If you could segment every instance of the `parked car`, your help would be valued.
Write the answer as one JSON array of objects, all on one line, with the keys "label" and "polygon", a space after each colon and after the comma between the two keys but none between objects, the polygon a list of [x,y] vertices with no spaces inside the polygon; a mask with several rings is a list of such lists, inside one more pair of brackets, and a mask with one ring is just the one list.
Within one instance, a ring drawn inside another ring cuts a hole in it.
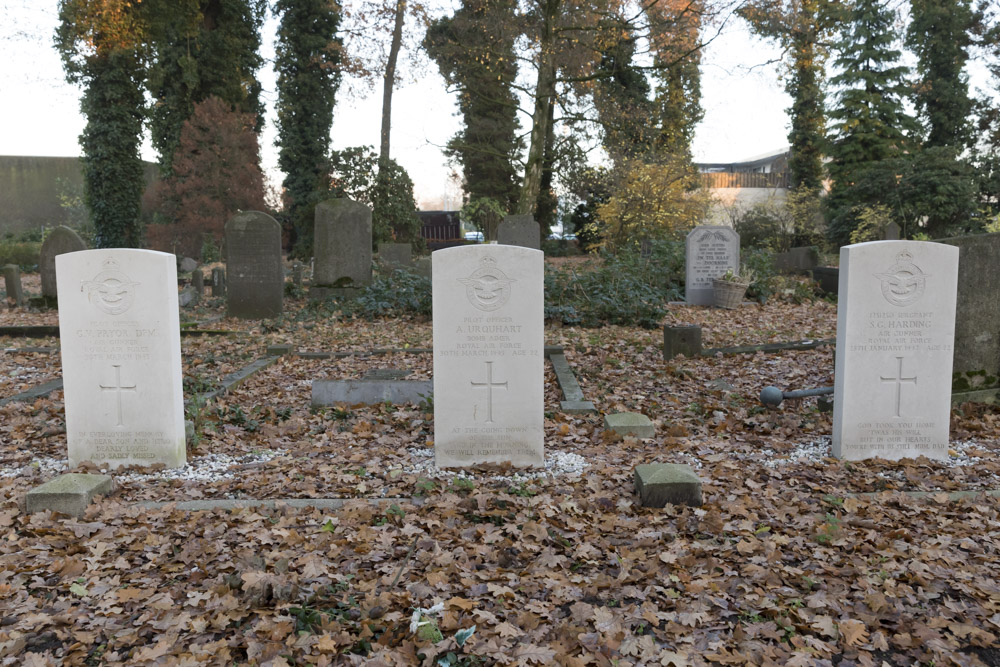
[{"label": "parked car", "polygon": [[464,237],[466,241],[483,242],[484,240],[484,236],[482,232],[478,231],[470,231],[465,233]]}]

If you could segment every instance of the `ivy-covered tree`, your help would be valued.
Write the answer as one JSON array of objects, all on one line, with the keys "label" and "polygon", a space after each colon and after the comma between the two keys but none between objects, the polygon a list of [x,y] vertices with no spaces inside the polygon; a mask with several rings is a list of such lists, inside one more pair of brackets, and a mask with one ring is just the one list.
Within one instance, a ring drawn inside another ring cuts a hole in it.
[{"label": "ivy-covered tree", "polygon": [[968,77],[965,72],[975,19],[969,0],[911,0],[911,19],[906,35],[906,44],[916,54],[918,79],[914,98],[926,129],[924,146],[950,146],[960,149],[970,145],[972,101],[969,94]]},{"label": "ivy-covered tree", "polygon": [[202,256],[203,248],[221,244],[225,222],[240,210],[265,210],[263,175],[259,165],[259,146],[255,126],[255,114],[232,111],[229,104],[214,96],[195,105],[192,115],[182,126],[179,144],[172,172],[159,182],[156,193],[157,208],[167,220],[162,224],[151,225],[147,230],[151,247],[194,257]]},{"label": "ivy-covered tree", "polygon": [[627,25],[620,25],[621,38],[610,42],[600,55],[593,97],[602,131],[603,146],[615,165],[647,154],[651,149],[657,129],[654,117],[654,105],[650,98],[651,87],[643,71],[635,66],[636,40],[629,31]]},{"label": "ivy-covered tree", "polygon": [[447,84],[458,91],[462,128],[448,143],[448,153],[461,164],[467,198],[471,201],[487,198],[496,202],[504,210],[513,210],[518,194],[517,156],[521,146],[518,138],[517,101],[512,88],[517,72],[514,44],[519,32],[515,19],[516,3],[511,0],[465,0],[462,6],[453,16],[439,19],[430,24],[424,42],[425,48],[438,67]]},{"label": "ivy-covered tree", "polygon": [[340,19],[338,5],[331,0],[277,0],[276,10],[281,17],[275,65],[278,76],[277,124],[278,128],[279,166],[285,174],[283,183],[288,229],[295,254],[306,258],[311,254],[313,237],[313,210],[319,194],[326,190],[334,104],[341,77],[341,42],[337,35]]},{"label": "ivy-covered tree", "polygon": [[84,179],[84,196],[95,230],[95,243],[98,248],[142,247],[142,226],[139,218],[144,184],[143,168],[139,154],[145,110],[143,87],[146,67],[145,37],[146,27],[138,5],[126,0],[105,0],[98,2],[83,0],[61,0],[59,7],[60,24],[56,33],[56,45],[64,64],[67,80],[84,86],[80,109],[88,121],[80,138]]},{"label": "ivy-covered tree", "polygon": [[196,104],[214,96],[227,104],[233,112],[255,114],[255,131],[259,132],[263,123],[263,105],[260,97],[261,87],[255,75],[263,62],[259,53],[261,28],[266,7],[266,0],[147,0],[143,5],[149,22],[153,57],[149,72],[148,87],[154,101],[150,116],[152,143],[159,153],[163,175],[169,175],[180,140],[181,127],[191,115]]},{"label": "ivy-covered tree", "polygon": [[785,51],[788,69],[785,82],[786,91],[792,99],[792,107],[788,110],[791,120],[789,169],[792,189],[818,193],[822,186],[824,171],[823,162],[826,128],[825,96],[823,90],[829,39],[842,5],[835,0],[756,0],[743,8],[741,13],[757,34],[776,41]]},{"label": "ivy-covered tree", "polygon": [[898,157],[914,144],[912,139],[918,132],[917,122],[905,110],[903,102],[909,90],[906,80],[908,68],[898,64],[901,53],[895,46],[896,40],[895,13],[879,0],[858,0],[850,7],[835,47],[837,54],[835,65],[840,73],[831,80],[838,91],[835,103],[830,110],[829,155],[832,159],[829,170],[833,183],[827,202],[829,225],[828,230],[832,240],[841,244],[849,242],[851,232],[857,223],[855,207],[886,202],[868,200],[862,196],[861,180],[873,164]]},{"label": "ivy-covered tree", "polygon": [[702,0],[662,0],[647,4],[646,12],[651,22],[650,37],[654,54],[654,64],[651,73],[656,83],[654,102],[657,119],[654,147],[657,153],[662,157],[683,156],[690,160],[694,129],[705,113],[701,105],[701,80],[700,75],[701,31],[706,9]]}]

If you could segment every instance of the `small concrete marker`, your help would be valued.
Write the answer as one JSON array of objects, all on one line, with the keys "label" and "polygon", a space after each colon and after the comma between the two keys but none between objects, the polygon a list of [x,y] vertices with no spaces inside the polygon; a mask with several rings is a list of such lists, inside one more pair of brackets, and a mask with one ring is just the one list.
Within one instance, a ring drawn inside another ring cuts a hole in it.
[{"label": "small concrete marker", "polygon": [[108,475],[100,475],[77,473],[67,473],[53,479],[28,492],[25,497],[26,512],[31,513],[48,510],[78,517],[82,515],[95,496],[110,494],[113,489],[112,477]]},{"label": "small concrete marker", "polygon": [[701,482],[694,470],[688,465],[659,463],[637,465],[634,470],[635,487],[642,507],[661,508],[667,504],[682,505],[697,507],[702,505],[702,495]]},{"label": "small concrete marker", "polygon": [[663,355],[665,360],[669,360],[679,355],[683,355],[688,358],[700,356],[702,349],[702,331],[700,326],[687,324],[679,325],[665,325],[663,331],[664,336]]},{"label": "small concrete marker", "polygon": [[650,438],[654,437],[655,431],[653,424],[647,416],[637,413],[616,413],[605,416],[604,428],[612,431],[621,436],[631,435],[641,439]]}]

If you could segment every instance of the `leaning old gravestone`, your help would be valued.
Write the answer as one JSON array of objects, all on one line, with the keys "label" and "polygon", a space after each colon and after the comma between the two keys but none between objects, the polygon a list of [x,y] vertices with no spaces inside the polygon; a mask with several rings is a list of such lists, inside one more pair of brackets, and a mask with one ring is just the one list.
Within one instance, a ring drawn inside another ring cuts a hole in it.
[{"label": "leaning old gravestone", "polygon": [[948,458],[950,406],[959,250],[939,243],[908,241],[878,241],[841,247],[833,433],[833,454],[852,461],[873,457],[897,459],[922,455],[939,459]]},{"label": "leaning old gravestone", "polygon": [[544,466],[543,427],[543,254],[540,250],[498,245],[478,245],[444,249],[433,253],[433,315],[435,456],[438,467],[459,467],[482,463],[510,462],[516,466]]},{"label": "leaning old gravestone", "polygon": [[279,223],[263,212],[246,211],[235,215],[225,225],[227,292],[227,314],[244,319],[265,319],[279,316],[283,309],[284,277],[281,258],[281,231]]},{"label": "leaning old gravestone", "polygon": [[86,244],[74,230],[65,226],[59,226],[49,233],[41,247],[39,261],[39,269],[41,280],[42,297],[50,300],[56,298],[57,294],[56,269],[55,256],[65,253],[87,250]]},{"label": "leaning old gravestone", "polygon": [[499,225],[497,233],[497,243],[504,245],[510,245],[536,249],[540,249],[540,227],[531,215],[507,215]]},{"label": "leaning old gravestone", "polygon": [[721,276],[729,270],[738,271],[740,265],[739,242],[739,234],[729,227],[721,226],[701,226],[694,228],[686,237],[685,301],[693,305],[711,305],[715,302],[712,280]]},{"label": "leaning old gravestone", "polygon": [[176,265],[175,255],[148,250],[108,249],[63,254],[57,258],[60,334],[69,461],[71,467],[87,460],[110,467],[161,464],[172,468],[186,465]]},{"label": "leaning old gravestone", "polygon": [[370,284],[372,276],[372,214],[370,209],[363,204],[347,199],[335,199],[319,203],[315,208],[313,285],[310,291],[310,298],[321,299],[329,297],[352,296],[361,288]]}]

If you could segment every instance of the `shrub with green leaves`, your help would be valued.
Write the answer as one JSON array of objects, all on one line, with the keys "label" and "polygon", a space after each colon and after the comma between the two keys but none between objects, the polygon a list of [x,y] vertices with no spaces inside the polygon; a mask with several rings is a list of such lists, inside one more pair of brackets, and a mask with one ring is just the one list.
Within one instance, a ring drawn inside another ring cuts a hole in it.
[{"label": "shrub with green leaves", "polygon": [[680,298],[679,277],[683,273],[684,259],[684,243],[677,241],[653,241],[649,256],[643,257],[640,252],[632,250],[606,256],[603,265],[591,271],[579,272],[572,269],[557,269],[548,271],[545,278],[546,318],[561,320],[565,324],[595,327],[604,324],[633,325],[655,329],[666,314],[666,302]]},{"label": "shrub with green leaves", "polygon": [[4,240],[0,242],[0,266],[8,264],[16,264],[23,270],[33,270],[38,267],[41,243],[31,242],[20,242]]},{"label": "shrub with green leaves", "polygon": [[765,303],[775,292],[775,281],[778,275],[774,264],[774,254],[768,249],[751,248],[742,250],[741,265],[752,271],[755,277],[754,281],[748,289],[747,293],[749,297],[757,300],[761,303]]},{"label": "shrub with green leaves", "polygon": [[342,301],[341,308],[345,315],[353,315],[367,319],[382,317],[398,317],[404,315],[431,315],[431,282],[429,278],[401,270],[395,270],[391,275],[376,277],[371,284],[363,289],[355,299]]}]

